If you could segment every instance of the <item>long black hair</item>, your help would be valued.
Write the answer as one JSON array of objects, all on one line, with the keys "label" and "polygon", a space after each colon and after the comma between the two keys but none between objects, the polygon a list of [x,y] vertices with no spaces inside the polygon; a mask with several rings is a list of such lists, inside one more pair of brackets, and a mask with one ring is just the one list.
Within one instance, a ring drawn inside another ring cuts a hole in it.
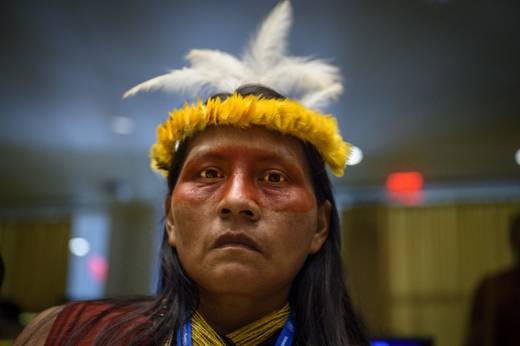
[{"label": "long black hair", "polygon": [[[293,282],[289,295],[289,302],[296,319],[295,345],[317,345],[324,346],[353,345],[368,346],[369,342],[358,317],[354,311],[351,300],[347,292],[340,250],[340,227],[338,211],[331,188],[331,183],[326,172],[324,161],[313,145],[302,141],[305,157],[309,165],[315,197],[318,205],[322,205],[326,201],[330,201],[331,209],[328,237],[322,247],[317,253],[309,255]],[[117,300],[102,301],[113,304],[113,308],[106,310],[90,320],[70,336],[70,345],[75,344],[88,329],[98,323],[112,311],[126,307],[132,307],[127,313],[102,329],[96,337],[96,344],[119,344],[132,335],[130,345],[150,344],[162,345],[180,325],[189,319],[199,305],[199,293],[196,285],[184,271],[175,248],[171,247],[164,231],[160,254],[160,280],[156,296],[147,299]],[[189,138],[179,145],[168,173],[168,199],[175,187],[186,157]],[[247,85],[237,89],[236,93],[243,95],[259,95],[267,99],[271,98],[284,99],[282,95],[268,88],[258,85]],[[231,94],[219,94],[212,96],[224,99]],[[134,323],[143,316],[147,317],[145,323]]]}]

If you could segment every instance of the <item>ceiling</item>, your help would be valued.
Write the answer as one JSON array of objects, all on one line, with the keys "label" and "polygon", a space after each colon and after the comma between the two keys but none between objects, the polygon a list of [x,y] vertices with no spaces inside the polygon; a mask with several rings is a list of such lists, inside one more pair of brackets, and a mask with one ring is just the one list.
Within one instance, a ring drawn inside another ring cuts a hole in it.
[{"label": "ceiling", "polygon": [[[117,196],[124,199],[157,199],[166,192],[163,182],[148,169],[147,151],[154,139],[155,129],[173,107],[182,105],[183,98],[155,92],[121,100],[122,93],[135,84],[185,64],[184,55],[192,48],[220,49],[238,55],[263,17],[276,4],[276,0],[256,1],[233,0],[227,1],[29,1],[9,1],[1,12],[0,99],[0,146],[3,159],[0,164],[0,203],[11,206],[32,203],[95,203]],[[520,186],[520,166],[515,163],[514,156],[520,145],[520,3],[516,1],[449,0],[348,0],[326,1],[294,0],[293,4],[295,17],[290,42],[290,52],[295,55],[310,55],[329,59],[342,69],[346,90],[341,100],[330,109],[338,118],[344,136],[364,151],[362,164],[347,168],[346,177],[334,180],[338,190],[384,186],[386,177],[393,171],[421,171],[427,184],[506,183]],[[133,120],[133,132],[126,135],[114,133],[111,128],[114,118],[123,116]]]}]

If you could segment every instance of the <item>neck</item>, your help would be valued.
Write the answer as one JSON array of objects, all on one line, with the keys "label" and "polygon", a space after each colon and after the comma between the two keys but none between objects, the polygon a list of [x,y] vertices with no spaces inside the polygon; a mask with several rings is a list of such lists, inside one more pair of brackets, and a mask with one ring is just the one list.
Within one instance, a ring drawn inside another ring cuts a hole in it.
[{"label": "neck", "polygon": [[274,296],[264,297],[249,297],[238,295],[209,294],[208,292],[200,292],[200,303],[198,311],[213,329],[222,335],[228,334],[273,312],[282,308],[288,302],[288,288]]}]

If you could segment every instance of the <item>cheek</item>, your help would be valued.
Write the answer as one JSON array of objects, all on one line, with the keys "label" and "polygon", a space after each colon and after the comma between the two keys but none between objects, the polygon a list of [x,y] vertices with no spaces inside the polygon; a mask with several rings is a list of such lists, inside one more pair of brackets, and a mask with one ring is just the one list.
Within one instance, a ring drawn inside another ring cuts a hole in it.
[{"label": "cheek", "polygon": [[273,212],[266,215],[266,221],[270,223],[269,229],[271,230],[269,242],[274,248],[273,253],[277,254],[279,262],[287,260],[288,265],[294,266],[305,259],[309,252],[310,246],[317,228],[317,212],[315,209],[308,212]]},{"label": "cheek", "polygon": [[184,182],[182,183],[178,183],[173,192],[172,197],[172,203],[177,204],[199,204],[214,195],[215,189],[207,186],[199,186],[198,184],[189,182]]},{"label": "cheek", "polygon": [[190,253],[190,252],[195,253],[197,247],[202,241],[202,228],[200,223],[201,218],[200,209],[194,208],[192,204],[184,202],[174,201],[172,198],[173,204],[171,210],[172,214],[174,229],[176,240],[176,247],[179,253],[180,254],[185,252]]},{"label": "cheek", "polygon": [[313,193],[306,188],[302,187],[291,187],[291,188],[276,192],[264,191],[258,199],[262,207],[278,212],[289,213],[302,214],[311,212],[316,206],[316,201]]}]

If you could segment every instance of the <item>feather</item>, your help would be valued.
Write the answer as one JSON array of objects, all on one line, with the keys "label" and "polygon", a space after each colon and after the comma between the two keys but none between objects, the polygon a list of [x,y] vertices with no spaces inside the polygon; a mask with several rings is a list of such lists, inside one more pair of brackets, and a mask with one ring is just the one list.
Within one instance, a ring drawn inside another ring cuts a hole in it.
[{"label": "feather", "polygon": [[309,58],[285,58],[282,62],[275,66],[264,75],[265,84],[270,83],[277,86],[281,93],[297,93],[304,94],[308,92],[313,92],[327,87],[334,83],[339,82],[341,78],[338,68],[319,59],[310,60]]},{"label": "feather", "polygon": [[218,50],[210,50],[194,49],[189,52],[186,57],[191,63],[191,68],[199,72],[208,78],[208,86],[215,92],[231,92],[240,86],[246,80],[250,79],[252,75],[246,66],[238,59],[232,55]]},{"label": "feather", "polygon": [[163,90],[171,92],[178,92],[196,94],[202,90],[209,82],[207,76],[199,71],[187,67],[180,69],[171,71],[167,74],[156,77],[135,86],[126,92],[122,97],[125,98],[132,96],[139,92],[157,90]]},{"label": "feather", "polygon": [[289,0],[284,0],[277,5],[263,22],[255,36],[251,40],[243,58],[247,65],[259,75],[260,75],[272,67],[285,55],[287,47],[287,40],[290,27],[292,23],[292,10]]},{"label": "feather", "polygon": [[213,71],[218,70],[220,75],[240,80],[246,76],[251,75],[247,67],[238,59],[230,54],[217,50],[211,50],[193,49],[186,56],[187,60],[190,61],[192,68],[198,70]]},{"label": "feather", "polygon": [[343,91],[343,87],[341,83],[334,83],[326,88],[306,95],[301,101],[302,104],[311,109],[322,109],[329,105],[330,100],[336,100]]}]

